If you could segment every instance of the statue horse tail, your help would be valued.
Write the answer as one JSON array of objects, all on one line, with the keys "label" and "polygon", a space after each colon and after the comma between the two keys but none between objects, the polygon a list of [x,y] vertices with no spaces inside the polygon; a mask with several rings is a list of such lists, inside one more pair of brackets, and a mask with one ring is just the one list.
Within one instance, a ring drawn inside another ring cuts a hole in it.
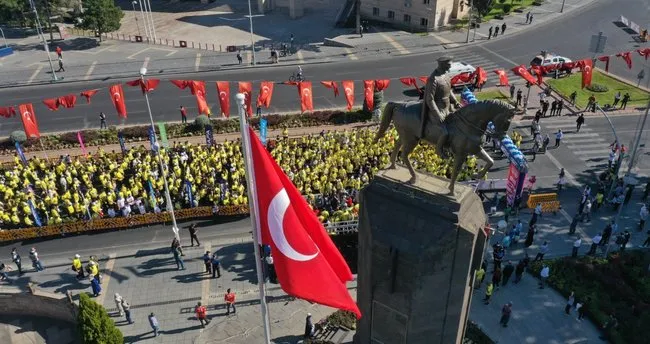
[{"label": "statue horse tail", "polygon": [[389,127],[390,123],[391,123],[394,111],[395,108],[401,104],[393,102],[388,102],[384,108],[382,112],[382,116],[380,126],[378,131],[373,141],[375,144],[382,138]]}]

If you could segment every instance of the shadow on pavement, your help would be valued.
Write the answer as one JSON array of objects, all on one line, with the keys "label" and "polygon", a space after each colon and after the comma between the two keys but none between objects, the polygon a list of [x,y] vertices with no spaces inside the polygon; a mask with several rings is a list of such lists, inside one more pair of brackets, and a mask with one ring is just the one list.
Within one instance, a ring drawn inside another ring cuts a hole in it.
[{"label": "shadow on pavement", "polygon": [[245,244],[237,244],[219,248],[215,251],[221,260],[222,269],[223,269],[238,275],[232,279],[234,281],[248,281],[253,284],[257,284],[253,247],[249,242]]},{"label": "shadow on pavement", "polygon": [[[198,325],[182,328],[171,330],[161,331],[162,334],[175,334],[182,333],[188,331],[196,330],[201,329],[201,325],[199,323]],[[128,343],[128,340],[127,342],[125,337],[125,342]]]},{"label": "shadow on pavement", "polygon": [[212,277],[210,276],[212,275],[208,275],[203,272],[194,272],[196,273],[191,273],[183,275],[177,275],[171,278],[173,279],[180,283],[191,283],[204,280],[204,279]]},{"label": "shadow on pavement", "polygon": [[287,335],[285,336],[284,336],[273,339],[273,342],[279,344],[289,344],[298,343],[299,341],[304,339],[304,336],[300,335]]}]

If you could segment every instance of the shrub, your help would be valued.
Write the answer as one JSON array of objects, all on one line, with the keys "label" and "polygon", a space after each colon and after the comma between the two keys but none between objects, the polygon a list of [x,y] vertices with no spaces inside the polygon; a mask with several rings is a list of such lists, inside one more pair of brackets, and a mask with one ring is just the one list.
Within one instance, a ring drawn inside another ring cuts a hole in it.
[{"label": "shrub", "polygon": [[25,132],[20,130],[16,130],[18,131],[13,131],[10,135],[11,140],[14,145],[15,143],[16,142],[17,142],[21,144],[25,143],[27,141],[27,137]]},{"label": "shrub", "polygon": [[474,322],[468,321],[466,329],[465,336],[462,343],[465,344],[494,344],[495,342],[484,333]]},{"label": "shrub", "polygon": [[205,127],[212,124],[208,116],[204,115],[199,115],[194,121],[194,125],[196,129],[200,130],[204,130]]},{"label": "shrub", "polygon": [[508,0],[499,0],[500,5],[501,4],[506,4],[504,3]]},{"label": "shrub", "polygon": [[340,310],[338,310],[327,317],[327,322],[332,325],[337,326],[341,326],[349,329],[356,330],[356,316],[352,312]]},{"label": "shrub", "polygon": [[103,306],[99,305],[94,301],[85,293],[81,293],[79,301],[78,325],[82,342],[86,344],[121,344],[124,342],[123,335],[115,325],[113,321],[109,316]]},{"label": "shrub", "polygon": [[534,1],[532,5],[535,6],[541,6],[543,4],[543,0],[537,0],[535,1]]},{"label": "shrub", "polygon": [[586,86],[587,89],[593,92],[601,93],[609,91],[608,87],[605,85],[595,83],[591,83],[593,84]]},{"label": "shrub", "polygon": [[503,10],[505,14],[509,14],[511,12],[512,8],[512,4],[504,4],[503,6]]}]

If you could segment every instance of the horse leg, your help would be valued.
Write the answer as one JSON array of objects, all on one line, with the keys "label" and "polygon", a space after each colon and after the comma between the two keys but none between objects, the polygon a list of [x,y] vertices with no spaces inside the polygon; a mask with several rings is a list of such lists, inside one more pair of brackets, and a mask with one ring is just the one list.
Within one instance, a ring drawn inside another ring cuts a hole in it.
[{"label": "horse leg", "polygon": [[493,166],[494,162],[493,160],[485,150],[481,147],[479,153],[478,152],[478,157],[486,163],[485,165],[477,175],[476,179],[483,179],[488,171]]},{"label": "horse leg", "polygon": [[449,194],[452,195],[454,194],[454,188],[456,180],[461,169],[467,157],[467,154],[459,154],[454,157],[454,170],[453,168],[449,189]]},{"label": "horse leg", "polygon": [[401,143],[401,139],[398,139],[395,144],[392,152],[390,158],[391,165],[387,168],[389,169],[395,169],[396,167],[396,160],[402,144]]},{"label": "horse leg", "polygon": [[408,139],[405,138],[403,143],[401,156],[404,163],[409,171],[411,177],[408,182],[410,184],[414,184],[417,178],[415,171],[410,162],[409,157],[410,153],[412,152],[419,142],[419,138],[415,137],[411,137]]}]

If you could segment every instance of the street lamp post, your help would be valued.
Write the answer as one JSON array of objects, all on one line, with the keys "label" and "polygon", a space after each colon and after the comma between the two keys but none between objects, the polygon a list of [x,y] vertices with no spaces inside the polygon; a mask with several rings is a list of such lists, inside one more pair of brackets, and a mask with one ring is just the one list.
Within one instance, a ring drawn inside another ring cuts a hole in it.
[{"label": "street lamp post", "polygon": [[469,17],[468,25],[466,41],[466,43],[469,43],[470,37],[470,31],[472,26],[473,12],[473,0],[470,0],[470,4],[468,12],[468,19]]},{"label": "street lamp post", "polygon": [[137,0],[136,2],[135,0],[131,2],[133,8],[133,12],[137,28],[138,32],[138,35],[141,36],[141,34],[138,21],[137,14],[135,7],[136,3],[137,5]]},{"label": "street lamp post", "polygon": [[249,0],[248,1],[249,20],[250,30],[251,41],[252,61],[252,65],[256,65],[255,50],[255,46],[253,30],[253,23],[252,16],[251,1]]},{"label": "street lamp post", "polygon": [[5,47],[8,47],[7,41],[4,33],[2,29],[0,27],[0,32],[2,35]]},{"label": "street lamp post", "polygon": [[[176,239],[180,240],[179,235],[179,229],[175,217],[174,208],[169,191],[169,188],[167,180],[167,174],[163,163],[162,156],[160,152],[161,147],[159,146],[158,150],[156,153],[161,171],[161,175],[163,179],[164,183],[165,193],[167,208],[170,212],[173,226],[172,230]],[[155,136],[155,125],[153,119],[152,113],[148,96],[148,89],[144,93],[151,125],[154,134]],[[146,75],[147,69],[143,67],[140,70],[140,75],[141,81],[144,85],[145,81],[144,76]]]},{"label": "street lamp post", "polygon": [[[138,0],[139,5],[144,28],[145,29],[145,33],[147,37],[152,37],[150,33],[150,29],[145,15],[145,10],[143,4],[142,5],[143,0]],[[146,0],[145,0],[145,4],[146,2]]]},{"label": "street lamp post", "polygon": [[148,10],[148,17],[150,25],[151,32],[153,36],[154,42],[155,43],[157,39],[156,34],[154,23],[151,10],[152,10],[150,0],[143,0],[145,3]]},{"label": "street lamp post", "polygon": [[563,0],[562,3],[562,4],[561,8],[560,13],[564,13],[563,12],[565,5],[565,1],[567,0]]},{"label": "street lamp post", "polygon": [[47,55],[49,63],[51,70],[52,77],[52,81],[58,81],[58,78],[54,69],[50,54],[49,49],[47,42],[43,33],[37,9],[35,5],[34,0],[30,0],[30,5],[33,11],[35,16],[37,33],[39,34],[43,43],[44,49]]}]

